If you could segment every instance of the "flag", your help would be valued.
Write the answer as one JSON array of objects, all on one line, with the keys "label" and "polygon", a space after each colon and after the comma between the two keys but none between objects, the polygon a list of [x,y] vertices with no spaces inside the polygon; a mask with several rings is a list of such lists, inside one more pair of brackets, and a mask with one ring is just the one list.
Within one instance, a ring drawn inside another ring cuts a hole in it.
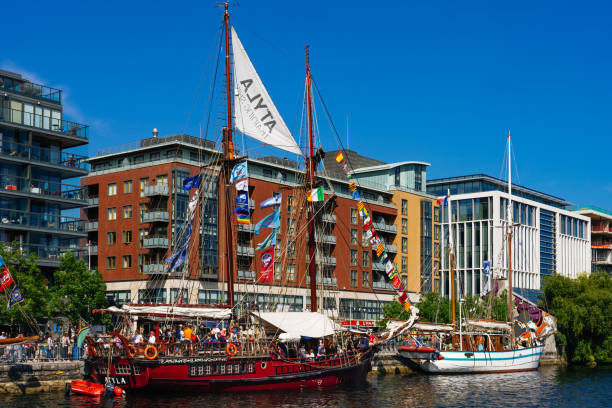
[{"label": "flag", "polygon": [[193,215],[194,215],[198,200],[199,196],[199,191],[196,191],[193,196],[188,205],[189,213],[189,219],[192,219]]},{"label": "flag", "polygon": [[23,301],[23,297],[19,291],[17,286],[15,286],[9,298],[9,302],[7,306],[7,309],[11,308],[10,307]]},{"label": "flag", "polygon": [[269,234],[269,236],[264,239],[261,243],[257,245],[256,249],[259,250],[266,249],[271,246],[275,246],[276,242],[276,230],[275,230]]},{"label": "flag", "polygon": [[442,203],[443,206],[446,206],[448,202],[448,196],[442,196],[444,197],[439,197],[437,200],[437,204],[440,205]]},{"label": "flag", "polygon": [[321,185],[320,187],[308,191],[307,197],[307,201],[312,202],[319,202],[324,201],[323,187]]},{"label": "flag", "polygon": [[336,158],[335,158],[338,163],[342,162],[344,159],[342,152],[340,151],[336,156]]},{"label": "flag", "polygon": [[352,192],[356,191],[357,187],[356,183],[353,181],[351,181],[350,185],[349,183],[349,188],[351,192]]},{"label": "flag", "polygon": [[235,186],[237,191],[244,191],[248,192],[248,179],[247,179],[237,182]]},{"label": "flag", "polygon": [[0,257],[1,266],[0,267],[0,292],[7,288],[9,286],[13,283],[13,279],[10,274],[8,269]]},{"label": "flag", "polygon": [[238,205],[247,205],[249,201],[248,193],[246,192],[239,192],[235,200],[235,203]]},{"label": "flag", "polygon": [[358,191],[356,190],[352,192],[352,195],[353,199],[358,200],[359,200],[360,196]]},{"label": "flag", "polygon": [[81,347],[91,328],[87,322],[82,318],[79,316],[78,328],[77,335],[78,335],[77,340],[77,347],[79,348]]},{"label": "flag", "polygon": [[262,209],[267,207],[281,205],[282,197],[283,196],[279,194],[263,201],[260,205]]},{"label": "flag", "polygon": [[169,263],[168,272],[169,273],[182,266],[185,262],[187,251],[187,246],[188,248],[187,242],[180,250],[172,255],[168,258],[167,258],[166,262]]},{"label": "flag", "polygon": [[1,256],[0,257],[0,268],[4,267],[5,265],[5,264]]},{"label": "flag", "polygon": [[402,303],[406,302],[408,298],[408,296],[405,292],[401,294],[398,299],[399,302]]},{"label": "flag", "polygon": [[264,218],[257,223],[255,227],[254,232],[256,236],[261,228],[278,228],[280,221],[280,207],[274,211]]},{"label": "flag", "polygon": [[231,176],[229,182],[232,183],[235,181],[248,177],[247,165],[247,161],[244,161],[235,165],[231,172]]},{"label": "flag", "polygon": [[232,213],[236,212],[242,214],[249,214],[249,206],[247,205],[243,205],[241,206],[237,206],[232,212]]},{"label": "flag", "polygon": [[265,283],[273,281],[274,263],[275,247],[271,245],[261,256],[261,263],[260,282]]},{"label": "flag", "polygon": [[378,257],[380,257],[384,251],[384,247],[383,246],[380,242],[376,248],[376,253]]},{"label": "flag", "polygon": [[245,225],[250,225],[250,218],[249,214],[239,214],[241,213],[237,214],[237,220],[238,224]]},{"label": "flag", "polygon": [[183,181],[183,189],[185,190],[189,190],[193,188],[198,188],[200,184],[201,176],[201,174],[197,174],[197,175],[190,177],[185,178]]}]

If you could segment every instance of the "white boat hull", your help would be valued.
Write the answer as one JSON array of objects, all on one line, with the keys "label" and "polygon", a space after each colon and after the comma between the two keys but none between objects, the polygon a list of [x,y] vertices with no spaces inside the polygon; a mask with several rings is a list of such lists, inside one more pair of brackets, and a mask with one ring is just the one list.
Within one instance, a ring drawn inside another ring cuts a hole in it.
[{"label": "white boat hull", "polygon": [[422,360],[410,359],[424,371],[430,373],[493,373],[512,372],[536,370],[538,368],[540,359],[543,352],[544,345],[534,347],[508,351],[440,351],[441,360]]}]

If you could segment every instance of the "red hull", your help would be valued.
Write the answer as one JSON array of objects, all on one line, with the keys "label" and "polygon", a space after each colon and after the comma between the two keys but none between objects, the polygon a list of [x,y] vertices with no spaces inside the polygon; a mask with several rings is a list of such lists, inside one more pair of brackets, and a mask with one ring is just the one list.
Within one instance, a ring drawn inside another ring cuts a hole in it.
[{"label": "red hull", "polygon": [[[131,359],[123,358],[113,359],[110,374],[111,381],[125,389],[134,389],[198,391],[223,392],[298,389],[331,386],[362,381],[371,368],[372,349],[360,355],[352,356],[335,357],[320,361],[309,362],[303,359],[285,360],[264,357],[254,358],[200,357],[166,358],[151,360],[140,358]],[[94,379],[102,382],[106,376],[107,359],[101,358],[88,359],[88,366]]]}]

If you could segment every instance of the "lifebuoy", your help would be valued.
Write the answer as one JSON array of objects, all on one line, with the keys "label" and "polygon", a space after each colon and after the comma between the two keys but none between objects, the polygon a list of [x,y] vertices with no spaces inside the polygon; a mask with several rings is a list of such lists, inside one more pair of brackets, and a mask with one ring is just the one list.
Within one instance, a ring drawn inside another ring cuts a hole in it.
[{"label": "lifebuoy", "polygon": [[226,351],[228,355],[232,357],[236,355],[238,353],[238,349],[237,346],[233,343],[229,343],[226,347]]},{"label": "lifebuoy", "polygon": [[135,346],[133,344],[129,344],[127,347],[127,353],[130,358],[133,358],[136,354],[137,350]]},{"label": "lifebuoy", "polygon": [[158,356],[158,352],[155,346],[151,345],[147,345],[145,348],[144,353],[145,357],[150,360],[156,359]]},{"label": "lifebuoy", "polygon": [[266,369],[267,365],[266,362],[261,362],[261,369]]}]

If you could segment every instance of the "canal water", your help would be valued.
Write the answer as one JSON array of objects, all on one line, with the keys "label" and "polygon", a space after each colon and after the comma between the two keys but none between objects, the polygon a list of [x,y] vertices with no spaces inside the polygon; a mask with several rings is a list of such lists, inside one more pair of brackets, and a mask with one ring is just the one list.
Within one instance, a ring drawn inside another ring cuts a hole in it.
[{"label": "canal water", "polygon": [[120,400],[99,400],[73,395],[66,397],[62,392],[29,396],[0,396],[0,406],[25,408],[44,407],[140,407],[148,408],[243,407],[253,408],[260,407],[356,407],[360,408],[407,407],[419,406],[428,407],[497,407],[501,406],[532,407],[612,407],[612,366],[592,369],[580,368],[542,367],[538,371],[525,373],[451,376],[406,375],[368,376],[367,383],[360,387],[343,387],[286,392],[262,392],[250,393],[171,395],[163,394],[134,394]]}]

